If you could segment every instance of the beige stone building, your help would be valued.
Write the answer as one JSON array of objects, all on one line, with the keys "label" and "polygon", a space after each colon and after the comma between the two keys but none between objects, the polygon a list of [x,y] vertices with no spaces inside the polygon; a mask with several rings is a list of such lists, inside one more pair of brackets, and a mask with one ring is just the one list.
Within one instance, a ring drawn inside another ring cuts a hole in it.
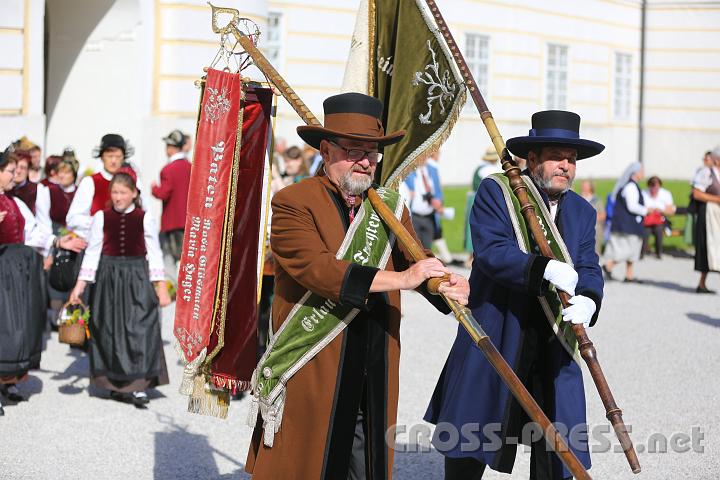
[{"label": "beige stone building", "polygon": [[[688,178],[698,165],[703,152],[720,143],[720,1],[596,0],[543,2],[536,0],[437,0],[482,89],[505,137],[526,134],[531,113],[546,108],[568,109],[581,113],[583,134],[608,146],[598,159],[582,165],[581,176],[612,177],[640,156],[638,145],[642,130],[642,156],[648,173],[670,178]],[[126,135],[137,149],[135,160],[145,177],[153,179],[164,162],[161,137],[175,127],[193,132],[199,92],[192,84],[217,53],[219,41],[210,29],[210,8],[201,0],[3,0],[0,4],[0,141],[3,145],[25,133],[52,154],[73,145],[84,164],[91,165],[90,153],[102,134],[111,131]],[[225,5],[235,7],[262,27],[261,48],[316,114],[322,114],[322,99],[340,91],[358,0],[242,0],[226,0]],[[474,107],[468,105],[443,151],[443,173],[448,184],[466,184],[489,142]],[[277,134],[297,143],[293,130],[300,120],[283,101],[278,102]],[[643,10],[645,39],[644,66],[642,60]],[[642,129],[640,119],[642,90]]]}]

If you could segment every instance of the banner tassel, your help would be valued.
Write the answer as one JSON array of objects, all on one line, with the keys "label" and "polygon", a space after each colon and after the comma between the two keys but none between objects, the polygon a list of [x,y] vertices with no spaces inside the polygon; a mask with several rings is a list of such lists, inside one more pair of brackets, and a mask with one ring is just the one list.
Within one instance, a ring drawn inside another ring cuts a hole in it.
[{"label": "banner tassel", "polygon": [[197,414],[211,416],[223,419],[227,418],[230,401],[230,393],[226,390],[220,390],[214,389],[210,383],[206,381],[205,376],[201,374],[195,377],[193,385],[193,391],[188,402],[188,412]]}]

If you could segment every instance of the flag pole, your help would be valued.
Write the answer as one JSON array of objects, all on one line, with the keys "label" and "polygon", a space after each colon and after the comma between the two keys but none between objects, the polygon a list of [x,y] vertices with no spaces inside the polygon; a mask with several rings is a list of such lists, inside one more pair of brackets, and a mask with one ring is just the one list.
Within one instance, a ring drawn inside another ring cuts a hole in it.
[{"label": "flag pole", "polygon": [[[493,344],[478,322],[474,319],[469,309],[439,293],[437,289],[443,279],[431,279],[428,283],[428,290],[441,296],[495,369],[529,417],[543,429],[543,434],[548,444],[564,463],[575,478],[583,480],[591,480],[590,476],[573,452],[568,447],[564,440],[512,369]],[[213,16],[213,32],[221,34],[232,34],[252,59],[254,63],[290,104],[307,125],[321,125],[316,117],[247,36],[237,28],[238,12],[231,8],[216,7],[210,4]],[[373,187],[368,192],[368,198],[374,209],[400,241],[408,250],[415,261],[427,258],[423,249],[397,219],[377,193]],[[217,20],[220,14],[230,14],[232,18],[225,27],[218,27]]]},{"label": "flag pole", "polygon": [[[495,149],[502,160],[502,167],[513,191],[520,203],[525,220],[543,256],[555,258],[539,223],[533,206],[529,201],[526,187],[521,177],[519,168],[507,149],[492,115],[484,100],[475,80],[447,25],[437,5],[435,0],[425,0],[436,23],[446,42],[485,125]],[[578,342],[581,355],[587,365],[606,411],[606,417],[611,423],[633,473],[637,474],[642,470],[634,447],[622,418],[622,412],[616,403],[601,367],[598,361],[595,348],[582,324],[575,324],[572,328]],[[568,306],[569,295],[560,290],[559,295],[564,309]]]}]

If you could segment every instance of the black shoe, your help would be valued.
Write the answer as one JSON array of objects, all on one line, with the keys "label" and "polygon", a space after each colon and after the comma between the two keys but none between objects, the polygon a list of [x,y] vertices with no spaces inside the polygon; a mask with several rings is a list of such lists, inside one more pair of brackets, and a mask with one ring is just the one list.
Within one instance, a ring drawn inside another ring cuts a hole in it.
[{"label": "black shoe", "polygon": [[133,392],[131,396],[132,402],[136,407],[141,407],[148,404],[150,401],[147,395],[144,391],[136,391],[138,392]]},{"label": "black shoe", "polygon": [[605,279],[609,281],[613,281],[614,279],[610,270],[604,265],[603,264],[602,268],[604,276]]},{"label": "black shoe", "polygon": [[1,405],[0,407],[0,417],[5,415],[5,412],[3,407]]},{"label": "black shoe", "polygon": [[116,401],[127,403],[128,399],[127,395],[121,392],[114,391],[110,391],[110,398]]},{"label": "black shoe", "polygon": [[697,286],[699,287],[696,288],[696,293],[703,294],[714,294],[717,292],[716,291],[708,289],[709,288]]},{"label": "black shoe", "polygon": [[4,390],[4,394],[7,399],[13,402],[21,402],[27,400],[18,392],[16,385],[8,385]]},{"label": "black shoe", "polygon": [[622,281],[625,283],[633,283],[642,284],[645,282],[641,280],[636,278],[626,278]]}]

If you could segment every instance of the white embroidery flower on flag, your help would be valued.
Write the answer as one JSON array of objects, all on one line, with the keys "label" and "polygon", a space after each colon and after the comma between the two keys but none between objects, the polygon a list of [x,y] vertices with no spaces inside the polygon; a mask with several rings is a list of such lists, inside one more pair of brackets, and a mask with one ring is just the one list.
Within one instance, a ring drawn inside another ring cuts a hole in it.
[{"label": "white embroidery flower on flag", "polygon": [[417,86],[422,83],[428,86],[427,91],[427,112],[418,116],[419,119],[422,124],[431,124],[430,119],[432,112],[433,105],[436,101],[439,105],[441,114],[445,114],[446,108],[446,104],[451,105],[456,94],[457,85],[453,81],[453,77],[450,71],[446,70],[441,73],[439,70],[439,65],[436,59],[436,54],[431,45],[430,39],[426,43],[432,56],[432,63],[427,65],[424,72],[416,72],[412,82],[413,86]]},{"label": "white embroidery flower on flag", "polygon": [[206,89],[209,91],[210,95],[204,107],[206,115],[206,119],[213,123],[218,120],[230,110],[230,101],[227,95],[227,89],[223,87],[221,92],[219,94],[217,89],[209,87]]}]

